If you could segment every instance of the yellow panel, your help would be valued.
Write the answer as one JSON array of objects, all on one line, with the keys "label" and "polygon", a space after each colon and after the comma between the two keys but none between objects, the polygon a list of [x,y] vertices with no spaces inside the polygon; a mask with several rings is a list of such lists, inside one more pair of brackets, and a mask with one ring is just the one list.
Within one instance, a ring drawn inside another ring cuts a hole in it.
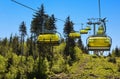
[{"label": "yellow panel", "polygon": [[87,30],[91,30],[91,28],[92,27],[88,26],[84,29]]},{"label": "yellow panel", "polygon": [[60,39],[59,35],[55,34],[40,34],[37,39],[38,42],[41,43],[46,43],[44,44],[48,43],[49,45],[49,43],[51,44],[54,43],[52,44],[57,43],[61,40]]},{"label": "yellow panel", "polygon": [[72,38],[80,38],[80,33],[74,32],[73,32],[69,34],[69,37]]},{"label": "yellow panel", "polygon": [[104,31],[103,30],[99,30],[98,29],[97,34],[104,34]]},{"label": "yellow panel", "polygon": [[99,26],[98,30],[104,30],[104,28],[102,24],[101,26]]},{"label": "yellow panel", "polygon": [[109,51],[111,47],[111,38],[107,37],[99,37],[95,36],[97,37],[89,37],[88,39],[87,46],[89,51],[93,51],[97,50],[104,51]]},{"label": "yellow panel", "polygon": [[83,30],[85,29],[81,30],[80,29],[80,34],[87,34],[88,32],[88,30]]},{"label": "yellow panel", "polygon": [[91,47],[110,47],[111,45],[111,39],[108,37],[90,37],[88,40],[88,46]]}]

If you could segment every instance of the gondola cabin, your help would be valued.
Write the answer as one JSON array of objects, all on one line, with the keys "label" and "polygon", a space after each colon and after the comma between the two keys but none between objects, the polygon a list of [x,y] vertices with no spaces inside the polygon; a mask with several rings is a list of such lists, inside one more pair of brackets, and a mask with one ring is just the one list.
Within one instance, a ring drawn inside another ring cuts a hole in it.
[{"label": "gondola cabin", "polygon": [[80,29],[80,34],[88,34],[88,30],[82,29],[81,31]]},{"label": "gondola cabin", "polygon": [[40,44],[48,44],[55,45],[59,45],[60,41],[60,38],[58,34],[52,33],[50,34],[40,34],[37,39],[37,42]]},{"label": "gondola cabin", "polygon": [[97,35],[103,35],[104,34],[104,30],[98,30],[97,33]]},{"label": "gondola cabin", "polygon": [[98,30],[104,30],[104,26],[102,25],[100,26],[99,26]]},{"label": "gondola cabin", "polygon": [[90,36],[89,38],[88,36],[87,43],[87,47],[89,51],[101,50],[102,51],[109,51],[110,50],[112,41],[110,37],[105,36],[101,37],[95,36]]},{"label": "gondola cabin", "polygon": [[91,30],[91,28],[92,27],[88,26],[84,29],[87,30]]},{"label": "gondola cabin", "polygon": [[104,28],[103,26],[99,26],[97,33],[97,35],[104,35],[104,31],[105,33]]},{"label": "gondola cabin", "polygon": [[80,38],[80,33],[78,32],[71,32],[69,35],[70,38]]}]

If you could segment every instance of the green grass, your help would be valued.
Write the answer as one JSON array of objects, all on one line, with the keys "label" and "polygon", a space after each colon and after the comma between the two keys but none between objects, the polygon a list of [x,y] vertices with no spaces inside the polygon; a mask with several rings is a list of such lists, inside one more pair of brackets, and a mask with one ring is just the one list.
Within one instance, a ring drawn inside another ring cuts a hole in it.
[{"label": "green grass", "polygon": [[[79,59],[71,65],[73,66],[66,65],[67,69],[67,72],[63,71],[62,71],[59,73],[58,73],[54,75],[59,75],[60,77],[64,75],[60,75],[62,74],[66,74],[64,76],[63,78],[78,79],[113,79],[117,78],[120,79],[120,58],[116,57],[116,63],[108,62],[109,57],[99,56],[94,55],[90,55],[82,53],[82,52],[77,46],[73,49],[75,49],[77,58]],[[59,49],[60,52],[60,49],[62,53],[63,52],[64,46],[66,44],[62,44],[59,48],[58,46],[58,49],[54,49],[57,50],[56,52],[58,52]]]}]

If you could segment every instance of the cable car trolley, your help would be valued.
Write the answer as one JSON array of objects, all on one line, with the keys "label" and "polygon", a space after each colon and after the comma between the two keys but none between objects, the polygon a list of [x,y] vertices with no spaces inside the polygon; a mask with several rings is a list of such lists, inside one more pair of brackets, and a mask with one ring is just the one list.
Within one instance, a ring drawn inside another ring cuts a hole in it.
[{"label": "cable car trolley", "polygon": [[[107,36],[106,31],[106,25],[105,20],[106,18],[102,19],[98,22],[101,24],[97,24],[96,22],[91,22],[94,26],[94,31],[93,29],[94,34],[93,35],[88,37],[86,41],[87,45],[88,52],[89,51],[110,51],[111,45],[112,45],[112,41],[111,37]],[[96,24],[101,26],[98,27],[98,30],[96,34],[95,26]]]},{"label": "cable car trolley", "polygon": [[80,32],[80,34],[88,34],[88,30],[84,29],[81,29]]},{"label": "cable car trolley", "polygon": [[69,37],[75,39],[76,38],[80,38],[80,33],[78,32],[71,32],[69,35]]},{"label": "cable car trolley", "polygon": [[42,33],[38,36],[37,41],[37,43],[40,44],[45,44],[50,45],[48,44],[53,45],[59,45],[61,41],[61,36],[59,34],[55,33],[43,33],[42,35]]},{"label": "cable car trolley", "polygon": [[89,51],[97,51],[95,50],[100,51],[110,51],[111,46],[112,42],[111,38],[108,36],[90,36],[89,38],[88,36],[87,43],[87,47]]}]

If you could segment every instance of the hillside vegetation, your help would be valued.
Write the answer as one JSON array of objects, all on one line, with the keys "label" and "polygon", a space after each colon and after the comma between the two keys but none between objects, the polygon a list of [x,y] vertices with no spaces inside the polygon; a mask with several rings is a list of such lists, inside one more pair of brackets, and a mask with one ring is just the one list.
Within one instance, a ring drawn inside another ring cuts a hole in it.
[{"label": "hillside vegetation", "polygon": [[[53,78],[55,77],[59,79],[59,78],[61,79],[65,78],[64,79],[68,78],[66,79],[119,79],[120,77],[120,59],[119,57],[109,56],[103,56],[91,55],[83,53],[81,49],[80,50],[77,46],[73,49],[75,49],[77,58],[77,62],[76,60],[70,67],[68,64],[63,65],[65,66],[65,65],[67,66],[67,70],[63,72],[59,73],[55,73]],[[60,69],[55,69],[58,70]],[[55,64],[57,64],[56,62]],[[58,68],[60,68],[59,66]]]},{"label": "hillside vegetation", "polygon": [[[108,56],[108,57],[93,55],[91,55],[83,53],[81,49],[77,46],[74,47],[75,55],[76,58],[73,62],[70,58],[70,56],[67,56],[67,58],[64,58],[63,53],[64,49],[66,44],[64,43],[63,43],[58,46],[54,46],[53,51],[54,52],[53,55],[52,62],[46,58],[42,61],[41,57],[39,63],[39,57],[35,58],[32,56],[25,56],[17,55],[17,54],[13,52],[12,48],[7,49],[9,50],[4,50],[1,52],[0,59],[0,79],[34,79],[39,79],[40,77],[43,79],[80,79],[119,79],[120,77],[120,59],[119,57],[115,57],[112,55]],[[1,53],[4,52],[5,52],[5,54]],[[0,50],[2,50],[1,48]],[[40,71],[39,69],[40,67]]]},{"label": "hillside vegetation", "polygon": [[[54,14],[50,15],[46,14],[44,10],[44,6],[42,4],[41,7],[33,16],[34,16],[31,22],[30,31],[30,37],[27,33],[27,30],[26,25],[24,21],[20,24],[19,29],[19,31],[20,35],[14,34],[16,35],[11,34],[10,38],[6,37],[7,38],[1,38],[0,41],[0,79],[120,79],[120,50],[117,46],[112,52],[110,52],[108,56],[99,56],[98,54],[90,55],[88,52],[87,48],[83,45],[80,34],[76,39],[76,37],[69,37],[70,33],[75,33],[74,27],[72,26],[75,24],[71,21],[70,16],[67,17],[64,26],[63,30],[64,34],[64,39],[59,37],[57,39],[57,43],[59,42],[60,44],[55,46],[54,44],[55,43],[50,40],[52,39],[56,41],[51,34],[56,35],[57,32],[56,21]],[[41,40],[37,38],[42,34],[41,38],[44,38]],[[48,34],[49,36],[44,37],[44,34]],[[46,41],[45,38],[46,38],[48,39]],[[45,41],[46,42],[48,43],[46,45]],[[44,25],[44,30],[43,28]]]}]

